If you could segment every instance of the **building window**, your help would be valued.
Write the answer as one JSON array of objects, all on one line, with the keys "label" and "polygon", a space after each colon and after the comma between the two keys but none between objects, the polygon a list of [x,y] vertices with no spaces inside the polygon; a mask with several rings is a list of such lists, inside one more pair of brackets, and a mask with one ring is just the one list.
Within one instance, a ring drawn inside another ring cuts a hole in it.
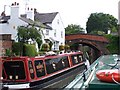
[{"label": "building window", "polygon": [[57,21],[57,24],[59,24],[59,18]]},{"label": "building window", "polygon": [[56,28],[54,31],[54,37],[56,37]]},{"label": "building window", "polygon": [[61,31],[61,38],[63,38],[63,31]]},{"label": "building window", "polygon": [[50,30],[46,29],[46,35],[49,35],[49,31]]},{"label": "building window", "polygon": [[16,29],[15,25],[14,27],[13,25],[13,29]]}]

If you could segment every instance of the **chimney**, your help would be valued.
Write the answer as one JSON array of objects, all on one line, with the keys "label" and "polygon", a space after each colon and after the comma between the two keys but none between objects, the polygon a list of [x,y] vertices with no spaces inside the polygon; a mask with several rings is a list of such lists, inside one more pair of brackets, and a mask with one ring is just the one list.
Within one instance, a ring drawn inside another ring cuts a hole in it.
[{"label": "chimney", "polygon": [[27,16],[27,18],[33,20],[34,22],[34,10],[35,9],[31,8],[28,7],[26,12]]},{"label": "chimney", "polygon": [[20,16],[19,13],[19,3],[14,2],[14,3],[11,4],[11,17],[9,18],[13,19],[18,18]]}]

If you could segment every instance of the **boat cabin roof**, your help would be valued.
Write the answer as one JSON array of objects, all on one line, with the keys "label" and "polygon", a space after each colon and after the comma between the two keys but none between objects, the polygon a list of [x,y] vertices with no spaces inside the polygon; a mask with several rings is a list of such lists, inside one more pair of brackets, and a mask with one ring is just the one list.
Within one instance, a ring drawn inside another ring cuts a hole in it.
[{"label": "boat cabin roof", "polygon": [[23,61],[28,60],[37,60],[37,59],[41,60],[45,60],[51,58],[56,58],[64,56],[68,56],[77,54],[81,54],[82,55],[84,53],[80,52],[73,52],[69,53],[65,53],[56,55],[52,55],[42,56],[31,57],[25,56],[21,56],[17,57],[19,56],[13,57],[1,57],[3,61],[5,60],[10,61],[8,60],[12,61],[19,60],[25,60]]},{"label": "boat cabin roof", "polygon": [[[119,65],[114,66],[116,67],[111,67],[116,64],[118,59],[120,60],[120,56],[118,55],[104,55],[100,57],[90,66],[90,68],[88,70],[76,76],[76,77],[70,84],[65,87],[66,88],[69,90],[69,89],[74,88],[87,88],[85,87],[89,88],[89,90],[95,89],[96,90],[101,90],[100,88],[104,89],[103,90],[107,88],[115,88],[113,89],[111,90],[120,90],[120,86],[119,85],[115,83],[111,83],[100,81],[96,76],[96,72],[99,70],[107,70],[105,69],[109,70],[113,69],[120,68]],[[84,74],[84,78],[83,76]],[[86,81],[85,79],[86,77]]]}]

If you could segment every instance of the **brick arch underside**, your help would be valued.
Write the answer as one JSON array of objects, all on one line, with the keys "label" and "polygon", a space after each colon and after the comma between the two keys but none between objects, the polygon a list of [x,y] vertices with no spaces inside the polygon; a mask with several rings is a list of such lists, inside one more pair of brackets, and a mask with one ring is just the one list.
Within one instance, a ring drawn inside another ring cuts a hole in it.
[{"label": "brick arch underside", "polygon": [[[83,46],[88,46],[94,50],[94,54],[92,54],[92,59],[90,60],[90,63],[93,63],[99,57],[102,55],[102,52],[99,48],[95,43],[78,42],[79,44],[82,44]],[[90,52],[89,55],[90,55]],[[90,56],[91,57],[91,56]],[[92,60],[93,59],[93,60]]]},{"label": "brick arch underside", "polygon": [[[102,50],[98,47],[101,47],[96,44],[97,43],[91,42],[87,42],[89,41],[85,42],[81,41],[83,42],[76,42],[72,41],[74,42],[69,43],[69,45],[76,44],[82,44],[84,46],[88,46],[94,50],[95,51],[95,55],[94,56],[93,61],[91,61],[91,63],[103,54],[102,52],[104,51],[100,51]],[[67,44],[68,44],[68,43],[67,42]]]},{"label": "brick arch underside", "polygon": [[101,51],[97,44],[89,42],[78,42],[76,43],[82,44],[82,45],[91,47],[91,48],[100,52],[101,52]]},{"label": "brick arch underside", "polygon": [[90,47],[96,50],[100,51],[100,50],[97,44],[96,44],[92,42],[93,43],[89,42],[82,42],[84,41],[80,42],[81,41],[78,42],[74,41],[76,42],[73,41],[68,43],[66,43],[70,45],[75,44],[82,44]]}]

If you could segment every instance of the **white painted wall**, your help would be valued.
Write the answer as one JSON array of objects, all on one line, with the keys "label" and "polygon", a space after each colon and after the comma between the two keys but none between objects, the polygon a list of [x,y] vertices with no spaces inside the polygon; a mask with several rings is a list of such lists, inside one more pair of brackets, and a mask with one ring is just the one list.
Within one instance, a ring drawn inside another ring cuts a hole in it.
[{"label": "white painted wall", "polygon": [[[52,30],[49,30],[49,35],[46,35],[46,30],[43,30],[45,36],[45,40],[46,39],[52,38],[54,41],[58,41],[60,43],[55,43],[52,47],[53,51],[55,47],[58,51],[59,49],[59,45],[63,44],[64,46],[65,44],[65,31],[64,26],[59,13],[58,13],[55,18],[51,24],[47,24],[52,27]],[[61,38],[61,31],[63,35]],[[56,32],[56,36],[54,35]]]},{"label": "white painted wall", "polygon": [[[52,27],[55,33],[55,29],[56,31],[56,37],[53,38],[58,41],[59,41],[59,45],[63,44],[64,46],[65,42],[65,31],[64,26],[59,13],[58,13],[52,23]],[[63,37],[61,37],[61,32],[63,32]],[[53,32],[52,31],[52,33],[53,33]]]},{"label": "white painted wall", "polygon": [[1,23],[0,26],[1,28],[2,26],[2,32],[0,32],[0,34],[11,34],[12,35],[12,39],[16,41],[17,35],[17,30],[18,26],[23,26],[24,24],[24,26],[28,24],[26,23],[20,19],[19,18],[17,19],[11,19],[7,22],[9,23],[3,23],[5,24]]}]

